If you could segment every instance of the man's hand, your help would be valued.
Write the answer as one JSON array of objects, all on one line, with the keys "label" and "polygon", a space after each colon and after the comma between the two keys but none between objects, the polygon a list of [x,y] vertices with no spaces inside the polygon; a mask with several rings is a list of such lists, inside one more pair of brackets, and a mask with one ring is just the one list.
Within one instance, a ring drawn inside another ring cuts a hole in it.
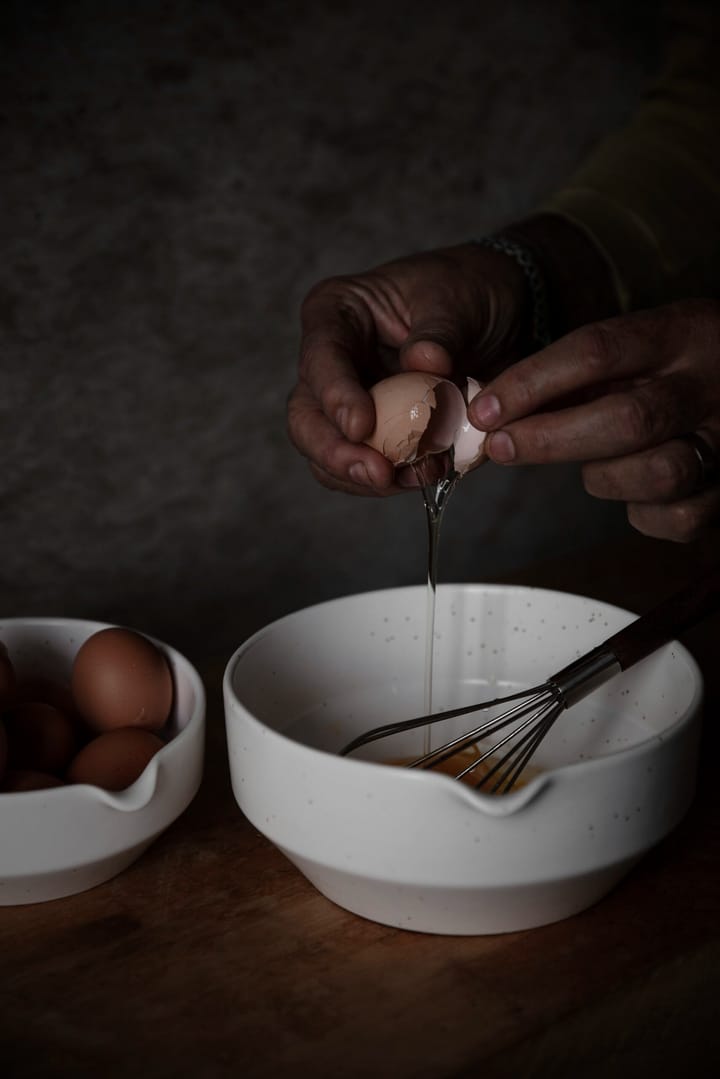
[{"label": "man's hand", "polygon": [[[720,487],[716,463],[720,454],[720,303],[697,299],[603,321],[575,331],[539,353],[508,368],[484,388],[469,407],[470,419],[480,428],[491,432],[485,445],[490,458],[500,464],[541,464],[582,461],[584,486],[592,496],[626,502],[630,524],[647,536],[687,542],[720,522]],[[709,449],[699,456],[694,445],[697,435]]]}]

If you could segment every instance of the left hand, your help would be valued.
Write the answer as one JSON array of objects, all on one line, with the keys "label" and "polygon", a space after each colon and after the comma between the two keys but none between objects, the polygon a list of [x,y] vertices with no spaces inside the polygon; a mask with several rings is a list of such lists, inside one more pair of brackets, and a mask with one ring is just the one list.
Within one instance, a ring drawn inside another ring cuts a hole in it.
[{"label": "left hand", "polygon": [[[720,458],[720,302],[694,299],[598,322],[575,331],[536,354],[509,367],[484,387],[468,409],[473,424],[490,432],[486,445],[490,459],[500,464],[534,464],[581,461],[584,486],[592,496],[626,501],[629,521],[639,531],[649,536],[683,542],[692,541],[720,522],[720,478],[716,464]],[[708,449],[705,469],[690,437],[699,435]]]}]

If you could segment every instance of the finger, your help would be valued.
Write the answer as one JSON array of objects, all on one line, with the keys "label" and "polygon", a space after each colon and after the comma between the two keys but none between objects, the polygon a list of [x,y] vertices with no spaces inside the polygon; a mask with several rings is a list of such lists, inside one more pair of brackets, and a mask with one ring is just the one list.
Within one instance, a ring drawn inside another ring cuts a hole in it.
[{"label": "finger", "polygon": [[628,520],[633,527],[645,535],[655,538],[687,543],[697,540],[710,531],[720,526],[720,487],[716,486],[688,499],[680,500],[669,505],[664,504],[630,503],[628,507]]},{"label": "finger", "polygon": [[352,442],[361,442],[371,434],[375,420],[374,406],[370,397],[362,384],[349,349],[332,329],[327,328],[304,336],[301,346],[300,374],[325,416],[330,419],[344,436]]},{"label": "finger", "polygon": [[370,398],[362,384],[360,372],[367,364],[374,342],[374,331],[371,318],[359,299],[346,296],[339,300],[335,294],[318,290],[309,295],[302,307],[302,336],[300,350],[299,373],[325,414],[350,441],[359,443],[371,434],[374,423],[374,409]]},{"label": "finger", "polygon": [[345,493],[362,497],[387,497],[403,493],[403,489],[395,484],[381,490],[356,483],[339,480],[312,462],[309,462],[310,470],[316,480],[324,487],[331,491]]},{"label": "finger", "polygon": [[587,404],[528,416],[489,434],[486,444],[488,456],[497,463],[537,464],[592,460],[628,455],[659,445],[696,427],[702,402],[694,397],[684,377],[667,375],[652,382],[646,382],[621,393],[612,393]]},{"label": "finger", "polygon": [[437,272],[433,277],[431,287],[423,286],[419,281],[413,290],[408,312],[409,328],[400,350],[400,360],[402,368],[427,371],[434,374],[446,376],[452,373],[461,357],[469,351],[473,330],[468,321],[467,306],[467,297],[460,297],[457,286],[457,268],[449,262],[446,278]]},{"label": "finger", "polygon": [[702,477],[702,471],[695,451],[685,439],[673,439],[651,450],[614,459],[593,461],[583,466],[583,480],[586,491],[596,498],[642,503],[670,503],[690,497],[696,493]]},{"label": "finger", "polygon": [[372,489],[377,493],[383,492],[393,484],[393,465],[384,456],[362,443],[353,443],[347,440],[327,417],[307,385],[301,382],[297,385],[288,402],[288,432],[292,442],[300,452],[325,473],[338,482]]},{"label": "finger", "polygon": [[659,353],[655,347],[654,335],[645,337],[631,330],[624,319],[613,319],[576,330],[538,353],[512,365],[485,386],[469,407],[470,422],[481,429],[490,430],[544,408],[561,398],[570,396],[595,385],[635,377],[647,369],[651,358],[658,364]]},{"label": "finger", "polygon": [[420,330],[420,336],[406,340],[400,351],[400,359],[401,367],[405,370],[414,370],[427,372],[440,376],[447,376],[452,374],[454,365],[452,353],[441,343],[430,338],[427,331]]},{"label": "finger", "polygon": [[451,300],[443,302],[436,297],[419,294],[410,312],[410,328],[398,354],[402,369],[427,371],[440,376],[447,376],[453,372],[455,361],[466,348],[467,336],[463,330],[463,321]]}]

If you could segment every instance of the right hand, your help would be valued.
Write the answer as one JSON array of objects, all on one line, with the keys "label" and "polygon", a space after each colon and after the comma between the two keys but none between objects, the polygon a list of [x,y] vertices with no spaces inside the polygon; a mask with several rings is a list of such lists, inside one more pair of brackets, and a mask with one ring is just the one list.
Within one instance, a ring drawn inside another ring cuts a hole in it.
[{"label": "right hand", "polygon": [[374,427],[374,408],[367,387],[398,370],[422,370],[446,377],[471,374],[483,381],[526,352],[529,298],[523,272],[512,257],[480,245],[468,244],[404,257],[361,274],[335,277],[321,282],[310,291],[302,307],[302,336],[298,380],[288,402],[288,431],[295,448],[308,459],[312,473],[326,487],[355,494],[388,495],[418,485],[411,466],[396,470],[384,456],[364,444]]}]

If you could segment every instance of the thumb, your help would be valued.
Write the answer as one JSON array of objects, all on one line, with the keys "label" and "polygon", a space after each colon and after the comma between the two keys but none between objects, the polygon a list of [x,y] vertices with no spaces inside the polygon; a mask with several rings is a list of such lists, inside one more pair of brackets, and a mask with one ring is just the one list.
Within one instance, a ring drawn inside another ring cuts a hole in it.
[{"label": "thumb", "polygon": [[400,363],[403,370],[412,370],[423,371],[438,375],[446,376],[452,374],[454,367],[453,357],[451,351],[439,341],[433,340],[426,336],[412,339],[408,338],[400,350]]},{"label": "thumb", "polygon": [[469,330],[464,324],[459,314],[452,312],[446,304],[441,308],[425,304],[419,318],[412,318],[409,331],[399,350],[400,366],[405,370],[420,370],[443,376],[451,375],[458,367],[461,359],[468,351]]}]

